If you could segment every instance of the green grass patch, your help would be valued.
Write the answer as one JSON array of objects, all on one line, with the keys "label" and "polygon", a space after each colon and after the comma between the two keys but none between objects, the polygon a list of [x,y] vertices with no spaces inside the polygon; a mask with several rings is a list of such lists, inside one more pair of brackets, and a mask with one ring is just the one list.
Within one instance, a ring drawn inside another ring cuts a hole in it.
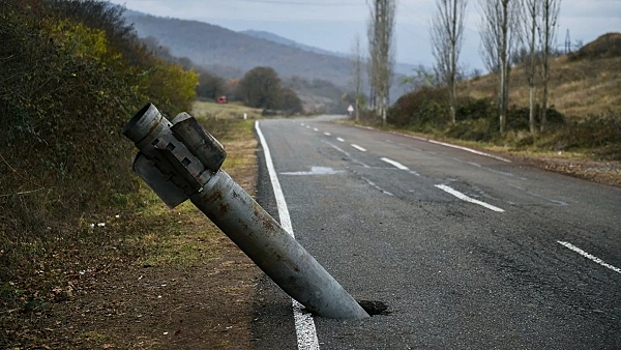
[{"label": "green grass patch", "polygon": [[[138,211],[140,218],[137,222],[136,231],[142,233],[131,238],[131,245],[142,254],[137,260],[137,265],[164,266],[176,266],[180,267],[199,264],[217,256],[219,241],[226,236],[212,223],[188,200],[173,210],[169,209],[150,189],[143,185],[139,193],[142,203]],[[242,174],[245,169],[255,166],[256,162],[253,150],[249,151],[248,146],[254,148],[253,121],[240,119],[217,120],[209,117],[202,116],[197,118],[210,133],[216,132],[215,137],[223,143],[228,154],[223,167],[234,179],[237,174]]]},{"label": "green grass patch", "polygon": [[212,117],[218,119],[243,119],[245,113],[249,119],[260,119],[261,117],[262,110],[245,106],[239,102],[232,102],[224,104],[220,104],[212,102],[200,101],[193,101],[192,107],[192,111],[195,117]]}]

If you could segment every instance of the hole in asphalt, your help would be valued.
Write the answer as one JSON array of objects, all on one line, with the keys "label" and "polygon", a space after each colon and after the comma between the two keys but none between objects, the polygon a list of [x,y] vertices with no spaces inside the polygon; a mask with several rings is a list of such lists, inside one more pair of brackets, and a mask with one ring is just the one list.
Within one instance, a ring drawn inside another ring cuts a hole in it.
[{"label": "hole in asphalt", "polygon": [[358,303],[370,316],[381,315],[386,315],[390,313],[388,310],[388,305],[385,303],[380,301],[366,300],[359,300]]}]

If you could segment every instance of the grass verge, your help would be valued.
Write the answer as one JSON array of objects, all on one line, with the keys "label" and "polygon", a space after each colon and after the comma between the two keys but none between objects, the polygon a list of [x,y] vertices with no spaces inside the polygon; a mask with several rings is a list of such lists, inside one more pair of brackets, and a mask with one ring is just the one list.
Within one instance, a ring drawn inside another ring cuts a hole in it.
[{"label": "grass verge", "polygon": [[[26,267],[11,280],[0,283],[3,307],[0,311],[0,349],[169,349],[173,348],[250,349],[250,322],[252,318],[251,291],[259,270],[224,234],[190,203],[185,203],[171,211],[146,185],[140,183],[138,191],[116,201],[125,209],[112,208],[62,225],[48,241],[35,240],[11,243],[0,254],[15,254],[16,258],[34,257],[35,261],[16,265]],[[224,144],[228,157],[223,167],[249,194],[254,195],[256,186],[256,143],[252,131],[252,121],[240,119],[219,120],[193,112],[209,131]]]}]

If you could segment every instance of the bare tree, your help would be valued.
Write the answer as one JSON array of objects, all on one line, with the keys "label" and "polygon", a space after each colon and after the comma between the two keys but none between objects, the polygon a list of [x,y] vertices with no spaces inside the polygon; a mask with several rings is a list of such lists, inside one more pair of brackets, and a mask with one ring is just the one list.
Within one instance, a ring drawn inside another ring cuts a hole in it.
[{"label": "bare tree", "polygon": [[360,43],[360,37],[356,35],[353,46],[352,51],[351,59],[352,67],[352,74],[355,96],[355,121],[359,123],[359,111],[361,103],[362,87],[362,78],[364,61]]},{"label": "bare tree", "polygon": [[534,136],[536,131],[535,126],[535,83],[537,63],[537,43],[538,39],[537,34],[538,21],[541,11],[541,6],[542,0],[523,0],[524,4],[522,8],[523,14],[521,42],[528,48],[527,57],[525,63],[525,67],[529,88],[529,121],[530,133]]},{"label": "bare tree", "polygon": [[498,73],[498,105],[500,124],[500,132],[504,135],[506,128],[506,113],[508,108],[510,63],[509,60],[515,47],[518,32],[517,28],[519,11],[519,4],[518,0],[478,0],[483,14],[481,26],[481,39],[483,47],[483,60],[489,70]]},{"label": "bare tree", "polygon": [[557,29],[557,21],[560,10],[560,4],[561,0],[542,0],[542,6],[540,30],[540,38],[542,45],[542,61],[543,89],[541,115],[541,132],[545,130],[549,81],[550,75],[549,59],[551,52]]},{"label": "bare tree", "polygon": [[424,87],[439,86],[436,75],[434,71],[427,68],[423,65],[419,63],[418,67],[414,68],[415,75],[407,76],[400,81],[400,86],[409,85],[409,91],[416,91]]},{"label": "bare tree", "polygon": [[463,35],[465,12],[467,5],[467,0],[436,0],[437,11],[436,16],[432,19],[431,32],[432,48],[433,54],[436,60],[436,66],[437,76],[448,89],[451,122],[455,124],[457,107],[456,88],[458,73],[457,63],[463,40]]},{"label": "bare tree", "polygon": [[396,0],[374,0],[370,6],[370,17],[368,25],[369,55],[369,61],[370,65],[369,72],[370,85],[375,96],[375,103],[374,105],[376,114],[381,117],[383,126],[386,124],[386,114],[388,106],[389,96],[389,90],[393,77],[394,60],[395,50],[393,43],[394,24],[396,9]]}]

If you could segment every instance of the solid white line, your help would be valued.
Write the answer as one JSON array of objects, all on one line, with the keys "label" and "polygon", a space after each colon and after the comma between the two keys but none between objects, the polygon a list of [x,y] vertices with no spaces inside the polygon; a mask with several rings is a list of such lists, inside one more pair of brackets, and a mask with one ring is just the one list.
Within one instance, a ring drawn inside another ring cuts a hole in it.
[{"label": "solid white line", "polygon": [[442,145],[448,147],[459,149],[470,152],[476,154],[496,159],[504,162],[511,163],[511,161],[507,159],[479,151],[465,147],[450,144],[433,140],[428,140],[428,142],[435,144]]},{"label": "solid white line", "polygon": [[558,241],[556,242],[575,252],[586,258],[591,260],[596,263],[601,265],[614,271],[620,274],[621,274],[621,269],[609,264],[598,258],[567,242],[562,241]]},{"label": "solid white line", "polygon": [[[259,121],[256,121],[255,126],[258,135],[263,149],[268,170],[278,210],[281,226],[292,236],[294,236],[289,211],[276,173],[268,146],[259,126]],[[298,350],[319,350],[319,344],[314,321],[311,314],[303,312],[302,307],[298,302],[292,299],[293,310],[298,346]]]},{"label": "solid white line", "polygon": [[397,132],[393,132],[389,132],[389,133],[414,139],[422,141],[426,141],[433,144],[443,145],[444,146],[459,149],[476,154],[488,157],[512,164],[511,160],[490,154],[482,152],[469,148],[465,147],[437,141],[406,134]]},{"label": "solid white line", "polygon": [[387,163],[392,165],[401,170],[409,170],[409,168],[403,165],[402,164],[387,158],[381,158],[381,160]]},{"label": "solid white line", "polygon": [[345,140],[343,138],[337,137],[337,140],[341,142],[344,142]]},{"label": "solid white line", "polygon": [[362,152],[366,152],[367,150],[364,148],[355,144],[351,144],[352,147],[357,149],[358,150]]},{"label": "solid white line", "polygon": [[499,212],[504,212],[504,210],[502,209],[481,201],[471,198],[460,192],[455,190],[452,188],[448,186],[444,185],[436,185],[434,186],[464,201],[480,205],[494,211]]},{"label": "solid white line", "polygon": [[324,135],[326,136],[330,136],[332,135],[328,132],[324,132]]}]

